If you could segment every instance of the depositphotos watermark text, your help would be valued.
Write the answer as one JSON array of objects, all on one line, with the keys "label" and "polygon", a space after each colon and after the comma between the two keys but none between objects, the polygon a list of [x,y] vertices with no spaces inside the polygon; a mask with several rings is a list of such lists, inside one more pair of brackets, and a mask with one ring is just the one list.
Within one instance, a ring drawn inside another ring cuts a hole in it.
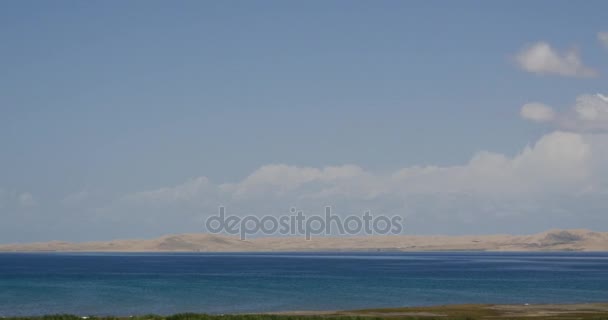
[{"label": "depositphotos watermark text", "polygon": [[207,232],[219,234],[224,233],[235,235],[239,235],[241,240],[245,240],[250,235],[303,235],[307,241],[317,235],[378,235],[401,234],[403,230],[402,217],[398,216],[372,215],[370,211],[366,211],[362,216],[350,215],[343,217],[333,214],[331,207],[325,207],[325,215],[307,215],[295,208],[290,208],[290,215],[276,216],[267,215],[260,217],[252,215],[243,216],[227,215],[225,207],[219,207],[218,214],[207,218],[205,224]]}]

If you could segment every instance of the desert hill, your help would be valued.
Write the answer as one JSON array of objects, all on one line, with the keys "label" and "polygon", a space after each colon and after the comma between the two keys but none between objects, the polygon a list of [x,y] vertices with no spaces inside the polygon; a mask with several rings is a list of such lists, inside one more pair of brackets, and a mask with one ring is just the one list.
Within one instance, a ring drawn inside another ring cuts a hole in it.
[{"label": "desert hill", "polygon": [[300,251],[459,251],[463,250],[480,251],[608,251],[608,232],[595,232],[587,230],[552,230],[547,232],[531,235],[493,235],[471,236],[363,236],[341,237],[315,237],[307,242],[303,237],[271,237],[242,240],[232,236],[205,234],[191,234],[169,235],[154,239],[142,240],[116,240],[112,241],[75,243],[57,241],[38,243],[0,245],[0,252],[37,252],[41,251],[64,252],[245,252]]}]

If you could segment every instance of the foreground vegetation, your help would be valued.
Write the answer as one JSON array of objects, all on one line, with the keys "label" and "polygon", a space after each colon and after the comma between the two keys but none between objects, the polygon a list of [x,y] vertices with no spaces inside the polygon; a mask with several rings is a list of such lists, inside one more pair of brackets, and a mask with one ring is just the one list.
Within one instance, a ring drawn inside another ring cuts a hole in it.
[{"label": "foreground vegetation", "polygon": [[50,315],[38,317],[3,317],[2,320],[84,320],[145,320],[325,320],[329,319],[344,320],[381,320],[381,317],[354,316],[320,315],[316,316],[308,315],[281,315],[259,314],[227,315],[215,315],[188,313],[178,314],[169,316],[149,315],[126,317],[85,317],[70,315]]},{"label": "foreground vegetation", "polygon": [[277,314],[254,314],[214,315],[185,313],[168,316],[148,315],[129,317],[84,317],[72,315],[52,315],[37,317],[23,317],[1,318],[5,320],[134,320],[384,320],[388,319],[425,320],[503,320],[511,319],[522,320],[608,320],[608,304],[573,304],[571,305],[455,305],[424,307],[415,307],[326,312],[296,312]]}]

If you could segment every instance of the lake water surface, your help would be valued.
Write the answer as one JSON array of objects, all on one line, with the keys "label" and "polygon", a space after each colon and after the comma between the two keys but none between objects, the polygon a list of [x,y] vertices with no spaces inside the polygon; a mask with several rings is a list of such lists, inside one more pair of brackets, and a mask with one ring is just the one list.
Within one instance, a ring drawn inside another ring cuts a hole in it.
[{"label": "lake water surface", "polygon": [[81,315],[103,315],[168,314],[184,312],[225,313],[291,310],[325,310],[468,303],[562,303],[608,301],[608,253],[314,253],[250,254],[50,254],[0,254],[0,315],[33,315],[57,313],[71,313]]}]

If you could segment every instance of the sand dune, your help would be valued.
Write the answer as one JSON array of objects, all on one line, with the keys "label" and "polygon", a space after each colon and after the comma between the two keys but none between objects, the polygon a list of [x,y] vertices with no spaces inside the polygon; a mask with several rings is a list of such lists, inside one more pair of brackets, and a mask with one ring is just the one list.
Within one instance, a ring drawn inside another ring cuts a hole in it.
[{"label": "sand dune", "polygon": [[38,243],[0,245],[0,252],[30,252],[45,251],[68,252],[253,252],[276,251],[451,251],[467,250],[486,251],[608,251],[608,232],[595,232],[587,230],[552,230],[544,233],[529,235],[440,236],[365,236],[343,237],[316,237],[308,241],[300,237],[273,237],[249,239],[243,241],[235,237],[207,234],[189,234],[169,235],[154,239],[142,240],[118,240],[102,242],[94,242],[74,243],[57,241]]}]

